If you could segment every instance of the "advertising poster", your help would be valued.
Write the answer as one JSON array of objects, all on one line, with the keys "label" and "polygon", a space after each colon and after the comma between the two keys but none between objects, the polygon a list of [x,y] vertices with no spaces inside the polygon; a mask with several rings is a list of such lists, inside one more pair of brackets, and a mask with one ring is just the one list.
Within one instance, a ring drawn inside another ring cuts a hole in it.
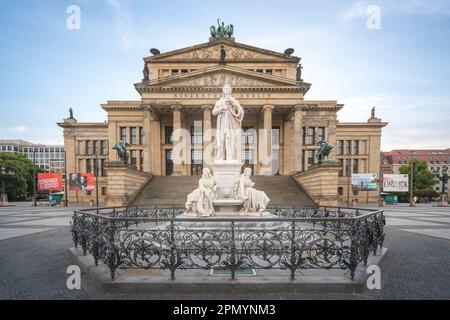
[{"label": "advertising poster", "polygon": [[355,191],[376,191],[377,189],[377,176],[379,176],[375,173],[368,173],[366,174],[352,174],[351,181],[352,179],[352,190]]},{"label": "advertising poster", "polygon": [[41,191],[45,190],[50,191],[62,191],[62,175],[59,173],[38,173],[38,190]]},{"label": "advertising poster", "polygon": [[69,190],[74,191],[91,191],[95,189],[95,178],[93,174],[89,173],[71,173],[69,176]]},{"label": "advertising poster", "polygon": [[408,174],[384,174],[383,177],[383,191],[386,192],[408,192],[409,190],[409,181]]}]

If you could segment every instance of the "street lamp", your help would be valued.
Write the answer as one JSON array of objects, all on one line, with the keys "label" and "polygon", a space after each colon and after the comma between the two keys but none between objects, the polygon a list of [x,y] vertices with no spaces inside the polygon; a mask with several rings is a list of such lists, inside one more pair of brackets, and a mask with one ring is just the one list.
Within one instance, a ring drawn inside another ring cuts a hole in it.
[{"label": "street lamp", "polygon": [[411,164],[410,181],[410,205],[411,207],[415,206],[414,202],[413,193],[413,187],[414,171],[414,167],[415,155],[413,154],[411,158]]},{"label": "street lamp", "polygon": [[15,175],[15,173],[14,169],[5,167],[6,166],[1,166],[0,171],[0,178],[2,182],[2,190],[1,197],[2,205],[7,205],[8,203],[8,195],[7,197],[5,182],[6,184],[6,179]]}]

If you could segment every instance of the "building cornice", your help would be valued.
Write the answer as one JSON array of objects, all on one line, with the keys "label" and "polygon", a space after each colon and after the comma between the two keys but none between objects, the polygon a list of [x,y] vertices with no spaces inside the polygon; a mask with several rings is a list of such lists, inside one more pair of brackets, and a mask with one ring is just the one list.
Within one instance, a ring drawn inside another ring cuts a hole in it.
[{"label": "building cornice", "polygon": [[388,125],[388,123],[386,122],[371,123],[363,122],[360,123],[356,122],[338,122],[337,124],[337,128],[382,128]]},{"label": "building cornice", "polygon": [[62,128],[108,128],[109,123],[100,123],[76,122],[58,122],[57,125]]}]

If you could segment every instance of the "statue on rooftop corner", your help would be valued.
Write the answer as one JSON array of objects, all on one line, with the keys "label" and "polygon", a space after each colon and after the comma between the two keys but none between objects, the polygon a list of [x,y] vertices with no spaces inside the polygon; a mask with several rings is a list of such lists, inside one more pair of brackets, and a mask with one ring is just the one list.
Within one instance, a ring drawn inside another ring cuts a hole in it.
[{"label": "statue on rooftop corner", "polygon": [[149,79],[149,69],[147,63],[144,64],[143,75],[143,81],[148,81]]},{"label": "statue on rooftop corner", "polygon": [[212,112],[213,116],[217,116],[216,139],[216,160],[240,160],[241,123],[244,117],[244,110],[237,100],[232,95],[232,89],[228,83],[223,86],[221,98],[216,103]]},{"label": "statue on rooftop corner", "polygon": [[73,114],[73,109],[71,108],[69,108],[69,119],[74,119]]},{"label": "statue on rooftop corner", "polygon": [[234,26],[232,24],[225,26],[223,21],[220,25],[220,22],[218,18],[217,21],[217,29],[214,25],[210,26],[210,31],[212,38],[231,38],[233,35],[234,30]]},{"label": "statue on rooftop corner", "polygon": [[112,149],[117,151],[117,154],[119,158],[119,160],[125,164],[129,163],[128,162],[128,155],[127,150],[131,145],[128,143],[122,140],[120,140],[120,142],[112,146]]},{"label": "statue on rooftop corner", "polygon": [[371,118],[375,118],[375,107],[372,107],[371,112]]},{"label": "statue on rooftop corner", "polygon": [[319,147],[320,145],[319,151],[318,151],[316,156],[319,164],[322,164],[326,158],[327,160],[328,158],[328,156],[334,146],[326,140],[322,140],[318,142]]}]

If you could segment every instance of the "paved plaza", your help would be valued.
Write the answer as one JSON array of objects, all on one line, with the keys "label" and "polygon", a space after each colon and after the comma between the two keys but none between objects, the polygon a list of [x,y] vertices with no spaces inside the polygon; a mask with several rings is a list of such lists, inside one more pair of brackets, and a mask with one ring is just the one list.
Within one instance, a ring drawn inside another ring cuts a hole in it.
[{"label": "paved plaza", "polygon": [[69,290],[66,286],[66,269],[68,264],[64,257],[65,250],[73,245],[69,225],[74,207],[31,207],[29,203],[16,203],[12,206],[0,208],[0,299],[81,299],[104,298],[203,299],[213,298],[222,299],[232,298],[251,299],[314,299],[318,298],[349,299],[450,299],[450,208],[441,208],[430,205],[421,205],[411,208],[407,205],[389,206],[384,209],[387,220],[385,245],[390,248],[389,265],[387,274],[382,274],[383,286],[381,290],[367,290],[360,294],[243,294],[231,296],[224,294],[214,296],[197,294],[193,295],[184,294],[168,296],[162,295],[104,295],[98,292],[86,276],[82,275],[82,290]]}]

